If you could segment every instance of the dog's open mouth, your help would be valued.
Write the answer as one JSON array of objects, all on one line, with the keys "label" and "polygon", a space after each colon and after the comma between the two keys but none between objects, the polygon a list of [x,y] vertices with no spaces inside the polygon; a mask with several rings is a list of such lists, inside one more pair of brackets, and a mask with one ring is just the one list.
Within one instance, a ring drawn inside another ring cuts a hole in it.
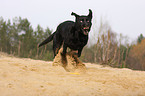
[{"label": "dog's open mouth", "polygon": [[83,27],[82,31],[83,29],[83,33],[84,35],[88,35],[89,31],[89,27]]}]

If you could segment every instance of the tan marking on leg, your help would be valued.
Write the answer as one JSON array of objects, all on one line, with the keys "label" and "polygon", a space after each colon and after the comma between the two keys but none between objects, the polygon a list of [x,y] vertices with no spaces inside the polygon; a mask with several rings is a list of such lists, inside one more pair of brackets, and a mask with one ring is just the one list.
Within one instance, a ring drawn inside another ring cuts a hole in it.
[{"label": "tan marking on leg", "polygon": [[56,55],[58,52],[59,48],[56,48],[55,53]]}]

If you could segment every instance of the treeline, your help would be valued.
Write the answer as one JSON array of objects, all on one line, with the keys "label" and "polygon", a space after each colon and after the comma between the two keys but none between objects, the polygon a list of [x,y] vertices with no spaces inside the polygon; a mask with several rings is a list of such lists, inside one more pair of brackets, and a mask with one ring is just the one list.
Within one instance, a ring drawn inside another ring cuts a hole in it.
[{"label": "treeline", "polygon": [[[89,47],[85,47],[80,58],[82,61],[86,62],[99,63],[104,65],[108,65],[113,67],[126,68],[136,69],[141,70],[145,70],[145,37],[141,34],[138,38],[136,42],[137,43],[131,44],[128,43],[128,39],[127,37],[120,34],[121,35],[119,35],[112,31],[110,27],[105,23],[101,22],[100,27],[96,30],[94,30],[97,35],[93,37],[96,41],[93,45]],[[29,19],[18,17],[20,18],[14,18],[11,23],[11,20],[5,21],[1,16],[0,21],[0,51],[6,52],[6,53],[21,57],[37,59],[48,60],[53,60],[53,57],[52,42],[40,48],[38,48],[38,44],[48,37],[52,32],[49,28],[43,29],[39,24],[36,29],[33,29],[32,26],[28,20]]]},{"label": "treeline", "polygon": [[141,33],[140,35],[136,41],[130,45],[128,37],[121,34],[119,35],[112,31],[110,26],[106,23],[101,22],[100,26],[96,31],[95,33],[99,33],[94,37],[98,39],[96,39],[96,43],[92,46],[88,48],[87,47],[85,48],[81,58],[84,62],[92,62],[99,63],[104,65],[108,65],[114,67],[123,68],[127,68],[141,70],[145,70],[145,38]]},{"label": "treeline", "polygon": [[131,46],[131,50],[130,50],[128,58],[126,63],[127,63],[129,68],[140,70],[145,70],[145,38],[142,34],[138,37],[137,42],[138,43]]},{"label": "treeline", "polygon": [[0,21],[0,51],[7,52],[8,54],[12,54],[16,56],[23,57],[27,58],[25,57],[36,59],[51,60],[53,59],[52,48],[52,43],[47,46],[40,48],[40,49],[37,47],[39,43],[43,41],[45,39],[50,35],[52,31],[49,28],[43,29],[39,24],[35,30],[32,27],[32,26],[28,20],[29,19],[23,18],[23,20],[20,16],[18,19],[17,17],[12,20],[12,23],[11,20],[5,21],[1,16]]}]

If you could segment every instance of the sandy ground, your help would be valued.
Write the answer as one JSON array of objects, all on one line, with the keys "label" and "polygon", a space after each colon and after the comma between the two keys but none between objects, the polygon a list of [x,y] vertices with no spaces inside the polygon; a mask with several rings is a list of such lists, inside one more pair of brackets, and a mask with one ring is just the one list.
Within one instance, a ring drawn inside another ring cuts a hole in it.
[{"label": "sandy ground", "polygon": [[44,62],[46,61],[27,59],[23,58],[23,59],[1,55],[0,53],[0,96],[145,96],[145,72],[143,71],[135,71],[128,69],[121,69],[108,67],[104,67],[100,65],[90,64],[91,63],[86,63],[86,72],[82,73],[74,72],[66,72],[63,67],[57,66],[52,66],[52,62]]}]

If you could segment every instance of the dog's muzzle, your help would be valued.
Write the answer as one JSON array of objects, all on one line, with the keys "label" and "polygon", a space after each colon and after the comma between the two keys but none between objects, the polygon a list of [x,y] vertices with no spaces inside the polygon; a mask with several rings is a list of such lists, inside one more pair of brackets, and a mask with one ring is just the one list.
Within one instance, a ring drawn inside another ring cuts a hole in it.
[{"label": "dog's muzzle", "polygon": [[88,27],[83,27],[83,29],[82,30],[84,35],[88,35],[89,31],[90,28]]}]

